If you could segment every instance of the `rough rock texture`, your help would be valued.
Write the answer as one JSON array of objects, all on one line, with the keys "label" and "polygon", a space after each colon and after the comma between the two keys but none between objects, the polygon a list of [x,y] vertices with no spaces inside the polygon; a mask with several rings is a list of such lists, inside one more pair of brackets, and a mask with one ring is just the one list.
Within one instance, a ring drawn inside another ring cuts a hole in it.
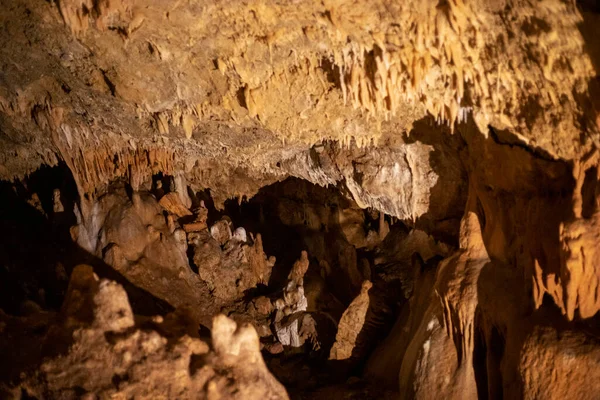
[{"label": "rough rock texture", "polygon": [[[477,398],[477,388],[473,363],[475,332],[475,312],[478,305],[477,284],[480,270],[489,260],[482,240],[481,232],[476,214],[468,211],[462,221],[460,249],[437,265],[427,266],[418,255],[418,260],[413,260],[414,284],[408,305],[391,334],[369,362],[368,373],[388,383],[396,381],[389,371],[397,371],[400,365],[399,380],[401,394],[407,398],[425,398],[431,393],[444,393],[451,398]],[[399,352],[397,356],[391,355],[383,356],[381,360],[374,357],[394,351]]]},{"label": "rough rock texture", "polygon": [[309,266],[308,254],[306,251],[302,251],[300,259],[295,262],[288,276],[288,280],[292,281],[296,285],[303,285],[303,278],[307,271]]},{"label": "rough rock texture", "polygon": [[[121,286],[111,281],[98,279],[89,266],[79,266],[74,270],[65,302],[60,317],[48,332],[50,337],[73,337],[64,353],[44,359],[38,372],[21,374],[19,383],[13,387],[3,387],[4,393],[18,399],[21,393],[40,398],[127,398],[131,397],[150,398],[191,398],[288,399],[286,391],[268,372],[260,354],[258,336],[251,326],[238,327],[235,322],[222,315],[214,318],[212,336],[212,347],[199,339],[186,335],[178,337],[161,335],[157,330],[137,327],[125,292]],[[161,323],[156,323],[159,331]]]},{"label": "rough rock texture", "polygon": [[558,303],[562,300],[563,311],[569,319],[573,319],[576,308],[581,318],[588,318],[594,316],[600,309],[600,260],[597,247],[600,224],[600,213],[595,212],[590,219],[579,219],[571,222],[562,228],[560,235],[562,245],[561,276],[563,284],[562,297],[559,293],[556,299]]},{"label": "rough rock texture", "polygon": [[480,225],[476,213],[468,210],[475,206],[472,199],[468,204],[461,228],[460,249],[455,253],[441,262],[438,269],[435,287],[435,291],[442,304],[443,310],[444,326],[449,337],[454,343],[458,363],[456,371],[450,381],[448,389],[452,398],[477,398],[473,361],[475,333],[475,312],[478,305],[477,286],[480,271],[489,260],[482,238]]},{"label": "rough rock texture", "polygon": [[82,217],[79,224],[72,229],[72,234],[81,247],[98,256],[136,286],[140,287],[175,307],[189,307],[203,323],[210,324],[204,309],[201,293],[208,293],[198,276],[192,272],[188,265],[186,236],[181,229],[169,224],[161,207],[153,196],[146,192],[134,192],[130,200],[123,188],[105,195],[94,204],[91,216],[86,219]]},{"label": "rough rock texture", "polygon": [[[598,383],[599,374],[598,370],[600,355],[598,338],[591,339],[584,334],[568,331],[558,333],[554,329],[537,327],[527,338],[524,344],[519,370],[523,380],[523,384],[526,389],[522,394],[522,398],[527,399],[543,398],[550,399],[568,398],[591,399],[595,397],[599,390]],[[576,382],[589,381],[589,385],[570,385],[560,381],[563,379],[568,382]]]},{"label": "rough rock texture", "polygon": [[[74,210],[71,252],[86,251],[113,274],[182,312],[187,309],[195,325],[213,326],[212,317],[225,302],[233,315],[262,313],[261,327],[276,295],[258,304],[243,298],[264,285],[290,277],[295,290],[306,285],[306,310],[327,298],[341,310],[355,299],[364,280],[395,289],[398,312],[382,312],[398,321],[366,363],[365,376],[397,387],[406,398],[529,398],[594,397],[598,354],[600,286],[598,182],[600,133],[598,9],[591,1],[529,0],[292,1],[7,0],[0,9],[0,180],[15,180],[12,191],[47,226]],[[214,322],[213,352],[197,339],[165,338],[155,330],[139,329],[119,287],[77,271],[59,322],[74,330],[76,346],[47,358],[39,372],[21,379],[26,395],[45,392],[75,398],[90,390],[104,395],[237,396],[241,398],[286,396],[264,369],[254,334],[220,317]],[[249,199],[268,185],[292,177],[339,190],[341,194],[309,189],[292,181],[256,214],[276,224],[269,234],[292,227],[302,238],[302,248],[280,252],[293,258],[306,249],[299,265],[284,259],[285,271],[272,271],[276,260],[266,257],[261,236],[237,231],[217,211]],[[10,338],[51,325],[53,312],[39,312],[46,296],[42,287],[25,289],[29,301],[20,305],[21,318],[1,314]],[[77,187],[72,199],[54,186],[46,197],[27,187],[25,177],[43,166],[65,166]],[[348,343],[355,343],[357,329],[383,325],[365,314],[349,330]],[[19,271],[10,259],[0,272],[26,280],[30,270]],[[229,373],[262,386],[228,385]],[[334,347],[335,358],[347,357],[351,346]],[[397,246],[396,220],[407,228]],[[257,367],[253,370],[233,372],[246,360]],[[84,379],[90,368],[101,369],[96,377]],[[56,265],[56,276],[67,276],[67,269]],[[89,298],[76,293],[90,289],[97,294]],[[340,315],[328,311],[326,318],[336,322]],[[11,238],[7,244],[29,248]]]},{"label": "rough rock texture", "polygon": [[338,325],[338,330],[335,343],[331,349],[329,360],[346,360],[352,358],[354,349],[357,344],[357,340],[364,326],[366,317],[370,304],[369,291],[373,285],[370,281],[363,282],[360,294],[355,298],[344,313]]},{"label": "rough rock texture", "polygon": [[[243,295],[244,291],[253,288],[259,283],[267,284],[275,261],[264,254],[260,233],[252,244],[232,236],[227,224],[222,220],[229,232],[223,240],[223,247],[209,234],[205,223],[199,221],[204,217],[197,217],[194,226],[201,231],[193,231],[189,224],[183,224],[192,232],[186,233],[176,219],[192,216],[192,212],[184,206],[172,192],[165,194],[158,203],[154,196],[144,191],[133,191],[130,198],[122,187],[117,187],[94,203],[91,216],[86,219],[80,216],[78,225],[72,228],[71,233],[80,246],[101,258],[132,283],[173,306],[189,308],[198,321],[210,326],[211,310],[217,310],[218,304],[209,299],[209,292],[221,300],[233,300]],[[191,249],[194,263],[198,269],[198,274],[194,273],[190,267],[187,255],[188,245]],[[166,196],[169,200],[163,201]]]},{"label": "rough rock texture", "polygon": [[274,257],[267,258],[263,250],[261,234],[257,234],[255,242],[251,245],[235,237],[230,237],[223,242],[223,249],[219,246],[219,242],[213,237],[208,237],[205,232],[204,236],[198,236],[194,242],[194,262],[199,270],[199,276],[208,286],[212,293],[218,298],[228,300],[239,298],[245,291],[255,287],[259,284],[267,284],[275,261]]},{"label": "rough rock texture", "polygon": [[[482,220],[478,203],[474,201],[476,191],[472,189],[463,220],[460,238],[460,249],[436,266],[417,261],[414,268],[414,282],[408,304],[401,313],[396,325],[368,362],[367,375],[386,384],[396,384],[392,371],[398,371],[401,395],[407,398],[426,398],[432,393],[443,393],[452,398],[534,398],[559,396],[565,388],[565,382],[573,382],[583,378],[561,371],[562,365],[550,366],[552,362],[569,362],[575,365],[594,363],[597,339],[593,323],[570,325],[565,317],[560,317],[561,309],[552,307],[547,300],[535,311],[533,302],[526,291],[517,289],[525,283],[520,272],[498,260],[491,261],[486,249],[495,250],[481,225],[488,229],[493,222],[486,213],[487,220]],[[581,398],[593,398],[593,388],[579,393]],[[431,255],[429,246],[422,245],[415,250]],[[593,300],[592,296],[581,299]]]},{"label": "rough rock texture", "polygon": [[[522,140],[551,154],[571,159],[587,147],[579,142],[580,118],[589,108],[587,94],[589,80],[595,75],[577,26],[582,20],[574,4],[551,0],[539,7],[524,0],[504,3],[451,1],[443,4],[415,2],[399,5],[383,0],[372,3],[315,2],[247,3],[240,2],[184,4],[147,1],[121,1],[93,4],[72,1],[46,2],[32,0],[12,3],[2,13],[5,30],[3,52],[5,76],[1,101],[7,134],[18,140],[4,151],[6,175],[23,173],[42,163],[66,157],[72,147],[82,150],[72,164],[88,169],[82,161],[98,153],[121,154],[151,144],[143,137],[153,133],[175,147],[184,142],[189,152],[206,145],[196,139],[221,131],[235,132],[218,153],[231,144],[246,147],[246,151],[226,157],[241,167],[243,161],[265,168],[278,142],[287,141],[289,148],[330,138],[346,142],[353,137],[360,143],[375,142],[388,127],[405,129],[427,112],[441,121],[461,121],[470,109],[481,127],[492,125],[517,131]],[[20,142],[35,131],[37,144],[53,144],[41,153],[27,153]],[[9,151],[21,151],[30,164],[8,159]],[[94,149],[86,137],[95,137],[102,147]],[[36,65],[35,69],[22,69],[12,61],[20,58],[20,65]],[[90,177],[103,172],[100,166],[90,168]],[[584,125],[588,136],[595,132],[591,125]],[[19,30],[26,20],[28,29]],[[84,117],[77,110],[87,109]]]},{"label": "rough rock texture", "polygon": [[[549,293],[568,319],[572,320],[577,312],[580,317],[587,318],[594,316],[600,309],[600,260],[597,252],[598,232],[600,212],[596,195],[597,175],[598,169],[592,166],[598,162],[596,153],[592,157],[581,163],[577,162],[573,167],[573,174],[576,182],[573,194],[573,218],[561,223],[559,229],[559,238],[561,246],[560,259],[560,272],[553,281],[549,274],[544,282],[541,268],[537,262],[535,266],[534,293],[536,306],[541,305],[543,293]],[[590,175],[594,186],[586,189],[594,192],[583,194],[585,180]],[[587,215],[583,216],[584,206],[584,195],[588,197],[585,211]]]},{"label": "rough rock texture", "polygon": [[[595,119],[587,92],[594,71],[577,26],[582,17],[572,4],[553,0],[538,8],[523,0],[509,3],[451,1],[438,8],[420,2],[398,5],[382,0],[375,3],[349,5],[337,2],[263,3],[191,4],[117,1],[93,7],[69,0],[57,3],[34,0],[13,3],[3,11],[3,72],[3,174],[7,177],[23,175],[43,162],[52,164],[63,158],[72,169],[82,192],[89,193],[115,176],[181,170],[205,187],[213,187],[221,197],[254,193],[263,184],[287,173],[275,164],[298,156],[312,145],[328,139],[347,144],[352,140],[360,147],[376,144],[395,132],[410,131],[410,126],[428,113],[440,121],[461,121],[470,111],[484,133],[489,125],[514,130],[520,141],[557,157],[574,158],[589,149],[590,141],[579,141],[581,128],[587,138],[598,134],[595,124],[581,122]],[[235,190],[209,184],[221,180],[240,183]],[[363,202],[377,204],[383,194],[365,193]],[[26,140],[34,142],[33,151],[25,149]],[[32,70],[17,65],[36,65]]]}]

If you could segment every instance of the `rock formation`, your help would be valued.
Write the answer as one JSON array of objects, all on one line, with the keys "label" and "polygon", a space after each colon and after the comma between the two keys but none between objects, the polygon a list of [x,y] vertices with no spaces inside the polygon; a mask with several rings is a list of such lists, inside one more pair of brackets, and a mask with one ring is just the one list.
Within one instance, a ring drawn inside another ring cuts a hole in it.
[{"label": "rock formation", "polygon": [[357,339],[363,328],[365,323],[365,318],[370,305],[369,292],[372,286],[371,281],[364,281],[359,296],[354,299],[342,316],[338,326],[338,331],[336,336],[336,340],[331,350],[329,360],[345,360],[350,359],[357,344]]},{"label": "rock formation", "polygon": [[297,398],[370,396],[412,398],[594,398],[597,394],[600,323],[600,150],[600,8],[591,0],[442,0],[304,1],[6,0],[0,8],[0,318],[0,398],[158,398],[287,398],[283,385]]},{"label": "rock formation", "polygon": [[[268,372],[260,354],[257,334],[251,326],[238,327],[235,322],[222,315],[215,317],[213,323],[212,348],[202,340],[186,335],[179,337],[165,336],[155,330],[137,326],[124,289],[114,281],[100,280],[89,266],[78,266],[73,272],[62,310],[48,328],[48,335],[42,339],[43,347],[53,346],[56,339],[71,340],[64,354],[56,354],[45,359],[38,372],[32,374],[22,373],[16,385],[3,387],[4,394],[18,398],[23,395],[41,398],[150,397],[205,398],[225,398],[256,399],[261,398],[288,399],[286,391]],[[6,330],[19,321],[9,319],[4,324]],[[162,317],[153,322],[160,328]]]},{"label": "rock formation", "polygon": [[[303,279],[308,269],[309,265],[307,251],[302,251],[300,259],[295,262],[288,276],[288,281],[283,291],[283,298],[277,299],[275,305],[277,310],[274,319],[274,325],[277,338],[282,345],[295,347],[299,347],[304,344],[306,338],[301,336],[302,323],[305,322],[304,313],[307,309],[308,303],[304,293]],[[312,338],[313,334],[312,329],[308,327],[303,327],[307,334]],[[306,321],[306,325],[313,323],[315,321]]]}]

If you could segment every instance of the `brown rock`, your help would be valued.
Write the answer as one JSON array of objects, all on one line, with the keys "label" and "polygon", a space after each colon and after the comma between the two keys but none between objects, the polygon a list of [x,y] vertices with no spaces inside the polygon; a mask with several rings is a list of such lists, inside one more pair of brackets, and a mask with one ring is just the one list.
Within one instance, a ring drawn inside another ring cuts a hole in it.
[{"label": "brown rock", "polygon": [[267,257],[263,249],[262,236],[257,233],[253,246],[248,246],[244,247],[245,252],[253,275],[257,282],[268,285],[272,270],[277,259],[273,256]]},{"label": "brown rock", "polygon": [[273,306],[271,302],[268,298],[264,296],[261,296],[253,300],[254,304],[255,307],[258,312],[263,315],[269,315],[273,310]]},{"label": "brown rock", "polygon": [[346,360],[352,358],[354,347],[356,345],[358,336],[363,328],[370,303],[369,296],[369,291],[373,284],[369,281],[364,281],[359,295],[353,300],[344,313],[338,325],[338,329],[335,342],[331,349],[329,359],[332,360]]},{"label": "brown rock", "polygon": [[184,217],[193,215],[191,211],[181,202],[180,197],[176,192],[170,192],[161,197],[159,201],[160,206],[169,212],[179,217]]},{"label": "brown rock", "polygon": [[[73,322],[73,343],[63,355],[46,358],[37,374],[28,376],[24,373],[12,387],[16,390],[39,398],[50,397],[106,398],[157,397],[191,399],[231,398],[236,399],[288,399],[286,391],[268,371],[260,354],[258,336],[251,326],[237,326],[235,322],[222,315],[214,318],[212,333],[213,352],[204,341],[184,335],[180,336],[171,332],[169,340],[154,330],[136,328],[126,293],[120,285],[107,280],[97,280],[90,267],[80,266],[74,270],[67,298],[62,310],[64,316]],[[92,319],[85,322],[79,318],[82,304],[91,305]],[[54,333],[67,328],[58,324],[51,329]]]},{"label": "brown rock", "polygon": [[295,262],[288,276],[288,279],[294,281],[297,285],[301,286],[303,281],[304,276],[308,270],[309,265],[308,254],[306,251],[302,251],[300,259]]},{"label": "brown rock", "polygon": [[262,239],[258,233],[254,244],[250,246],[238,240],[229,240],[222,249],[219,242],[207,233],[198,233],[193,241],[194,251],[194,262],[198,268],[200,278],[205,282],[216,297],[226,300],[240,299],[244,292],[260,283],[267,284],[275,260],[267,258],[262,247]]},{"label": "brown rock", "polygon": [[271,344],[265,344],[265,348],[269,353],[274,355],[282,353],[284,350],[284,348],[282,344],[278,342]]},{"label": "brown rock", "polygon": [[[600,343],[597,338],[591,337],[582,332],[570,331],[559,332],[549,327],[536,327],[534,331],[527,337],[521,351],[519,363],[519,373],[523,383],[523,392],[518,394],[524,399],[564,399],[568,398],[579,399],[593,399],[600,390],[600,371],[598,367],[600,358]],[[576,382],[588,382],[585,384],[572,384]]]},{"label": "brown rock", "polygon": [[[229,199],[250,198],[263,187],[293,176],[317,185],[341,188],[345,195],[320,197],[302,187],[305,196],[295,199],[286,186],[273,210],[261,204],[260,223],[275,214],[283,224],[303,232],[307,250],[323,269],[319,289],[349,304],[366,276],[398,283],[398,302],[406,302],[393,335],[378,352],[399,357],[386,365],[400,381],[401,395],[410,398],[595,398],[600,301],[599,194],[598,13],[593,1],[391,0],[242,2],[175,2],[119,0],[18,0],[0,8],[0,181],[17,181],[2,212],[5,248],[0,249],[6,300],[14,310],[22,302],[30,315],[12,318],[0,312],[3,341],[35,332],[36,338],[19,341],[24,359],[40,347],[57,349],[62,357],[49,355],[30,384],[7,392],[15,397],[86,398],[286,397],[262,372],[251,333],[217,320],[214,353],[206,344],[135,327],[119,288],[100,280],[87,267],[76,268],[61,313],[65,326],[48,323],[53,317],[14,295],[57,301],[63,288],[52,288],[53,271],[31,261],[24,246],[59,232],[63,221],[78,220],[70,231],[79,248],[59,245],[49,263],[91,256],[108,264],[106,271],[177,310],[189,306],[192,320],[209,326],[217,303],[236,303],[247,289],[269,282],[274,261],[265,255],[260,236],[251,247],[219,222],[210,241],[206,227],[207,208],[197,211],[194,223],[184,226],[199,274],[191,270],[185,239],[174,216],[189,216],[189,191],[211,195],[217,210]],[[357,351],[356,324],[343,322],[336,354]],[[161,176],[176,196],[165,195],[162,208],[148,192],[153,176]],[[290,272],[291,292],[301,286],[309,265],[305,252]],[[416,249],[427,262],[437,253],[448,257],[438,265],[422,263],[415,277],[408,261]],[[73,342],[63,348],[51,342],[38,346],[48,327]],[[357,247],[378,250],[372,270],[357,261]],[[399,220],[410,234],[394,243],[401,226],[388,229],[384,213]],[[21,210],[11,195],[30,205],[31,219],[12,220]],[[66,171],[59,201],[53,194],[55,171]],[[46,209],[62,214],[57,218],[35,218]],[[379,226],[363,218],[368,207]],[[241,371],[245,362],[256,371]],[[19,363],[6,363],[13,373]]]},{"label": "brown rock", "polygon": [[195,232],[199,232],[208,228],[205,222],[191,222],[193,223],[189,223],[183,224],[183,229],[188,233]]},{"label": "brown rock", "polygon": [[230,221],[226,219],[221,219],[214,224],[210,228],[210,233],[213,238],[222,246],[226,244],[230,240],[232,236],[231,225]]}]

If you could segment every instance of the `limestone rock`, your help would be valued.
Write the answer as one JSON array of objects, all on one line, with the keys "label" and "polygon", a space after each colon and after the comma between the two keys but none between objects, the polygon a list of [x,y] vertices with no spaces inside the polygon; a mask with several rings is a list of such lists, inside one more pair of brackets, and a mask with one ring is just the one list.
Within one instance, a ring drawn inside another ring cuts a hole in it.
[{"label": "limestone rock", "polygon": [[560,236],[562,244],[561,261],[561,272],[562,290],[555,294],[557,302],[562,308],[568,318],[572,320],[575,316],[576,310],[579,317],[584,318],[593,317],[600,309],[600,255],[597,244],[600,239],[598,235],[600,224],[600,212],[595,212],[590,219],[578,219],[562,226]]},{"label": "limestone rock", "polygon": [[55,213],[59,213],[64,212],[64,205],[62,204],[60,190],[58,189],[54,189],[53,194],[53,212]]},{"label": "limestone rock", "polygon": [[[40,398],[48,396],[55,398],[76,397],[122,398],[131,397],[172,397],[183,398],[288,399],[287,393],[268,371],[260,354],[258,336],[251,326],[237,326],[235,322],[222,315],[214,318],[212,334],[212,345],[215,351],[210,351],[208,344],[196,338],[185,335],[168,339],[154,330],[140,329],[134,325],[133,315],[123,288],[117,283],[96,278],[90,267],[80,266],[75,269],[67,298],[62,311],[67,320],[75,321],[69,316],[82,310],[79,303],[93,304],[93,316],[91,320],[83,321],[76,317],[78,322],[73,325],[73,342],[66,353],[48,358],[41,365],[39,374],[22,374],[20,381],[15,384],[17,388],[21,385],[23,393]],[[67,328],[58,323],[53,331]]]},{"label": "limestone rock", "polygon": [[[233,316],[258,318],[264,328],[270,303],[241,304],[243,297],[285,277],[272,274],[275,259],[266,255],[261,238],[234,228],[225,218],[207,229],[208,212],[211,218],[237,198],[240,213],[253,208],[241,204],[256,194],[265,195],[260,188],[295,177],[277,196],[278,200],[255,211],[260,224],[269,218],[302,236],[302,244],[321,269],[321,278],[310,272],[307,252],[293,266],[274,316],[281,343],[264,347],[273,353],[284,351],[282,343],[296,345],[314,339],[314,327],[306,310],[323,293],[340,300],[334,310],[352,302],[340,323],[332,359],[349,359],[363,349],[358,332],[370,333],[369,303],[364,278],[397,284],[398,322],[367,364],[368,378],[378,377],[400,389],[402,397],[510,398],[596,397],[598,313],[600,311],[599,200],[600,87],[598,83],[598,7],[590,0],[162,2],[154,0],[15,0],[0,8],[0,187],[9,187],[9,207],[0,208],[3,236],[0,263],[7,306],[22,316],[0,313],[2,355],[30,349],[43,369],[19,378],[19,362],[27,364],[29,351],[8,364],[10,381],[24,384],[8,391],[14,397],[286,398],[283,388],[273,382],[257,352],[260,345],[250,329],[213,315],[226,303]],[[100,276],[110,276],[127,286],[127,293],[143,293],[149,305],[175,308],[192,322],[181,328],[193,336],[199,324],[213,326],[213,352],[204,341],[168,331],[165,322],[175,318],[145,318],[161,328],[137,325],[122,288],[76,266],[57,318],[63,287],[47,290],[63,262],[65,274],[82,259],[92,259]],[[46,235],[49,246],[64,242],[61,223],[77,221],[69,232],[77,246],[58,247],[49,272],[32,261],[28,245]],[[423,262],[414,270],[408,260],[418,251]],[[320,192],[306,188],[309,183],[329,188]],[[208,206],[189,211],[202,197]],[[40,231],[15,236],[29,226]],[[66,171],[55,183],[52,170]],[[41,312],[36,302],[56,311]]]},{"label": "limestone rock", "polygon": [[267,256],[264,251],[262,241],[262,235],[257,234],[253,245],[245,247],[244,248],[246,252],[246,256],[253,274],[257,282],[266,285],[268,285],[272,270],[276,262],[276,258],[273,256]]},{"label": "limestone rock", "polygon": [[242,227],[237,227],[233,233],[232,238],[233,239],[243,243],[247,242],[247,235],[246,230]]},{"label": "limestone rock", "polygon": [[231,225],[230,221],[225,219],[221,219],[214,224],[210,228],[210,233],[213,238],[222,246],[228,241],[232,238]]},{"label": "limestone rock", "polygon": [[194,263],[198,268],[200,278],[206,283],[213,294],[219,298],[228,300],[237,299],[247,290],[253,288],[258,284],[267,284],[274,264],[274,257],[268,258],[262,249],[262,240],[259,233],[251,246],[235,237],[229,237],[222,248],[218,241],[211,235],[202,232],[195,235],[193,240],[194,256]]},{"label": "limestone rock", "polygon": [[260,296],[254,300],[254,304],[256,308],[259,313],[265,315],[269,315],[273,310],[273,306],[271,302],[268,298],[264,296]]},{"label": "limestone rock", "polygon": [[[600,359],[600,351],[598,340],[581,332],[568,331],[560,333],[548,327],[537,327],[526,339],[520,356],[519,371],[523,384],[523,390],[520,394],[523,399],[532,399],[541,398],[554,399],[567,398],[592,399],[599,390],[599,376],[598,363]],[[588,382],[584,385],[571,384],[575,382]],[[563,380],[556,377],[569,377]]]},{"label": "limestone rock", "polygon": [[178,217],[183,217],[192,215],[192,212],[182,203],[178,194],[174,192],[171,192],[166,194],[160,198],[159,203],[164,209]]},{"label": "limestone rock", "polygon": [[308,253],[305,251],[301,251],[301,258],[295,262],[289,275],[288,279],[292,281],[297,285],[302,285],[303,278],[307,271],[309,266]]},{"label": "limestone rock", "polygon": [[369,292],[372,286],[371,281],[364,281],[359,295],[353,300],[344,313],[338,325],[338,330],[335,343],[331,349],[329,359],[332,360],[347,360],[353,357],[353,351],[365,322],[365,318],[370,305]]},{"label": "limestone rock", "polygon": [[78,241],[90,247],[92,252],[99,256],[126,277],[130,282],[175,307],[190,306],[195,313],[197,319],[209,324],[206,307],[197,305],[203,302],[202,292],[207,294],[200,278],[191,270],[186,252],[187,248],[182,230],[169,226],[160,206],[153,196],[145,192],[133,192],[131,200],[123,190],[116,190],[105,195],[94,204],[94,215],[88,219],[82,219],[78,227]]}]

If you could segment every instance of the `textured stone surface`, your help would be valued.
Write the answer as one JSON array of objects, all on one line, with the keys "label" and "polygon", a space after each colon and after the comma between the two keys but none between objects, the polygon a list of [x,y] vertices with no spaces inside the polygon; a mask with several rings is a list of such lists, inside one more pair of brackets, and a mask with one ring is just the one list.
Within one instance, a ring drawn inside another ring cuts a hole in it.
[{"label": "textured stone surface", "polygon": [[22,393],[40,398],[77,398],[89,396],[120,398],[135,397],[149,398],[164,397],[191,398],[288,399],[286,391],[267,370],[260,353],[258,335],[252,326],[237,326],[235,322],[222,315],[214,318],[212,334],[212,349],[202,340],[186,335],[165,337],[156,331],[164,329],[158,321],[155,330],[137,327],[124,289],[115,282],[98,279],[89,266],[79,266],[74,270],[61,317],[54,322],[47,337],[41,341],[53,344],[52,339],[73,335],[65,353],[46,358],[36,374],[22,373],[16,386],[3,386],[4,394],[18,395]]},{"label": "textured stone surface", "polygon": [[[204,341],[140,329],[118,284],[97,280],[88,268],[75,269],[61,314],[60,328],[33,300],[22,304],[23,317],[2,316],[1,330],[14,337],[50,325],[48,343],[75,342],[44,360],[37,373],[20,379],[26,394],[70,398],[93,392],[101,396],[285,398],[285,392],[264,369],[255,332],[223,317],[212,318],[227,301],[233,315],[252,319],[257,308],[264,326],[272,302],[240,303],[249,290],[269,283],[275,260],[265,255],[261,236],[238,231],[217,213],[230,199],[247,200],[264,187],[292,176],[339,189],[342,194],[285,186],[272,211],[283,225],[305,233],[302,257],[288,277],[299,288],[314,273],[305,301],[312,304],[326,288],[348,309],[341,319],[331,358],[348,359],[358,347],[358,332],[381,322],[369,319],[367,291],[356,296],[364,279],[381,279],[398,292],[397,324],[367,362],[366,377],[397,386],[406,398],[502,398],[593,398],[599,333],[600,287],[598,248],[599,95],[598,16],[590,2],[508,0],[300,1],[8,0],[0,12],[0,179],[23,178],[43,165],[64,165],[73,177],[77,194],[69,204],[60,190],[49,200],[23,185],[12,188],[44,222],[73,210],[77,223],[69,231],[78,248],[101,261],[111,272],[167,303],[197,323],[213,327],[212,351]],[[208,189],[215,206],[198,206],[196,195]],[[389,227],[398,219],[407,229],[400,237]],[[10,275],[15,268],[10,262],[0,270]],[[285,351],[270,342],[273,354]],[[365,252],[375,251],[372,266]]]},{"label": "textured stone surface", "polygon": [[353,353],[357,344],[357,340],[361,332],[364,328],[365,320],[370,304],[369,291],[372,287],[372,283],[368,281],[363,282],[360,294],[352,301],[344,313],[338,325],[338,331],[336,335],[336,340],[331,350],[329,360],[347,360],[353,357]]},{"label": "textured stone surface", "polygon": [[[347,145],[352,138],[361,148],[388,135],[410,130],[411,125],[428,113],[438,120],[455,122],[470,111],[484,132],[488,125],[513,130],[524,144],[558,157],[575,158],[589,147],[579,140],[581,127],[588,138],[598,133],[594,123],[580,126],[580,120],[595,120],[588,93],[588,82],[595,74],[577,25],[583,20],[572,4],[550,0],[540,8],[520,0],[503,7],[493,1],[475,2],[450,1],[443,8],[410,2],[399,6],[384,0],[350,6],[339,2],[223,3],[173,4],[149,0],[104,2],[87,13],[85,3],[27,1],[10,3],[1,13],[6,33],[2,47],[5,76],[2,87],[3,137],[2,174],[8,177],[32,171],[42,162],[53,164],[62,159],[71,166],[83,191],[90,192],[112,176],[127,174],[140,152],[150,151],[150,170],[160,163],[165,170],[174,167],[189,172],[193,167],[225,162],[231,169],[229,180],[244,175],[260,180],[261,174],[281,175],[275,164],[328,138]],[[229,191],[230,195],[252,193],[251,184],[245,190]],[[108,165],[116,156],[122,166]]]}]

